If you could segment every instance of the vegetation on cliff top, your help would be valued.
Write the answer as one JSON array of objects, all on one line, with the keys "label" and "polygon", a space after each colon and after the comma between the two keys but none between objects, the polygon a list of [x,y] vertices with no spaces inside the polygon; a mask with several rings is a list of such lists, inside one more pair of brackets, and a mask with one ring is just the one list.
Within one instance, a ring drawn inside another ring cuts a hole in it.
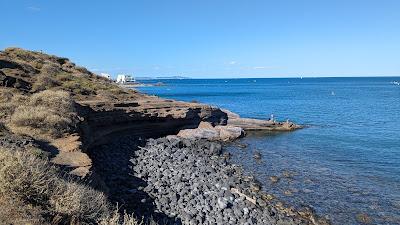
[{"label": "vegetation on cliff top", "polygon": [[[82,67],[77,66],[66,58],[15,48],[9,48],[0,52],[0,136],[12,133],[19,135],[29,136],[37,140],[49,142],[64,135],[75,132],[79,121],[76,108],[76,101],[99,100],[123,100],[135,98],[135,92],[122,89],[108,80],[100,77]],[[47,157],[41,154],[46,151],[37,147],[21,145],[12,150],[0,145],[0,224],[109,224],[114,225],[121,224],[132,225],[140,223],[132,216],[127,214],[120,214],[117,208],[110,203],[102,192],[95,190],[84,184],[77,182],[50,163]]]},{"label": "vegetation on cliff top", "polygon": [[60,137],[65,133],[73,131],[77,121],[74,103],[76,101],[105,100],[125,100],[135,98],[136,91],[123,89],[106,79],[96,75],[84,68],[77,66],[66,58],[49,55],[39,52],[29,51],[18,48],[8,48],[0,52],[0,123],[6,126],[14,133],[27,135],[37,138],[47,140]]},{"label": "vegetation on cliff top", "polygon": [[85,68],[77,66],[66,58],[49,55],[39,52],[29,51],[18,48],[8,48],[0,52],[0,79],[3,83],[3,86],[12,87],[26,93],[36,93],[45,90],[62,90],[70,92],[74,100],[83,100],[97,97],[101,97],[109,99],[120,99],[124,97],[132,97],[132,91],[122,89],[107,79],[96,75],[89,71]]},{"label": "vegetation on cliff top", "polygon": [[35,138],[46,139],[56,138],[60,137],[64,134],[75,129],[78,119],[75,110],[74,103],[68,92],[62,91],[56,91],[46,90],[35,94],[34,94],[19,102],[20,103],[14,110],[7,125],[11,131],[17,134],[29,135]]}]

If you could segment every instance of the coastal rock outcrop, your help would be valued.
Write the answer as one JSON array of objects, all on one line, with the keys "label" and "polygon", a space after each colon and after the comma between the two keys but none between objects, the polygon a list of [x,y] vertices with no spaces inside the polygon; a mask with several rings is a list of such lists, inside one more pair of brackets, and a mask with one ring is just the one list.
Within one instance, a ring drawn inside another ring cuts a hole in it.
[{"label": "coastal rock outcrop", "polygon": [[83,135],[86,139],[84,141],[86,148],[102,143],[115,136],[129,133],[134,136],[147,137],[159,137],[177,133],[181,130],[187,128],[196,128],[201,124],[206,122],[211,125],[222,125],[226,124],[227,118],[226,114],[217,108],[200,104],[168,100],[156,97],[144,95],[135,101],[116,103],[110,102],[104,102],[82,101],[78,102],[81,106],[81,114],[84,119],[81,124]]},{"label": "coastal rock outcrop", "polygon": [[231,141],[243,136],[244,135],[244,131],[242,128],[229,125],[221,126],[219,125],[214,127],[212,124],[205,122],[201,122],[197,128],[193,129],[188,129],[180,130],[177,136],[182,138],[193,139],[204,139],[212,141]]},{"label": "coastal rock outcrop", "polygon": [[289,121],[281,122],[273,120],[263,120],[259,119],[243,118],[241,117],[237,114],[225,109],[221,110],[226,113],[227,113],[228,119],[227,124],[230,125],[243,128],[246,131],[291,131],[302,128],[302,126]]}]

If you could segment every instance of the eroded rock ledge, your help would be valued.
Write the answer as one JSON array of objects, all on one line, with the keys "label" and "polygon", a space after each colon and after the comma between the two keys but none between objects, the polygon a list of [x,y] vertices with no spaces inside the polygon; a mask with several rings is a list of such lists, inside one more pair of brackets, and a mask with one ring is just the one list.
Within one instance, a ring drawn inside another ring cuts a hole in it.
[{"label": "eroded rock ledge", "polygon": [[90,172],[91,164],[91,160],[85,153],[88,149],[108,142],[112,139],[119,136],[128,134],[133,136],[145,138],[150,137],[159,137],[171,134],[176,134],[182,129],[193,128],[197,128],[201,121],[206,121],[214,126],[221,125],[226,125],[228,115],[217,108],[200,104],[168,100],[152,96],[144,95],[136,100],[126,101],[100,101],[94,100],[77,102],[78,111],[81,121],[79,128],[79,133],[55,140],[52,144],[59,149],[59,153],[53,160],[54,163],[70,167],[74,175],[85,176]]},{"label": "eroded rock ledge", "polygon": [[119,135],[126,133],[136,136],[147,137],[158,137],[178,133],[180,129],[191,128],[196,128],[201,121],[206,121],[214,125],[226,125],[227,117],[226,113],[217,108],[206,105],[168,100],[150,96],[142,96],[144,97],[135,101],[115,102],[102,102],[84,101],[78,102],[81,106],[81,114],[84,119],[81,125],[82,132],[86,148],[103,142],[114,135]]}]

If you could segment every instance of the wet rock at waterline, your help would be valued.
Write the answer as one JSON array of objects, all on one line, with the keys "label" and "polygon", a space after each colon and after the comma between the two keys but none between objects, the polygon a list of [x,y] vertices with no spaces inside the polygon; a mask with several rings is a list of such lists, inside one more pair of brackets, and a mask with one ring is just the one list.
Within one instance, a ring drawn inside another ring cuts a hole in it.
[{"label": "wet rock at waterline", "polygon": [[257,151],[257,152],[254,153],[253,158],[257,160],[261,159],[262,157],[261,153]]}]

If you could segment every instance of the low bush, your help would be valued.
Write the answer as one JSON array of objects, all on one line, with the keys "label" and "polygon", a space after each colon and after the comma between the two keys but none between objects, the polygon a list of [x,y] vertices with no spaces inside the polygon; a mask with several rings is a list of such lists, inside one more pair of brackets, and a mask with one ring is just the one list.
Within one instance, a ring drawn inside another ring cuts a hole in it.
[{"label": "low bush", "polygon": [[0,89],[0,121],[6,122],[5,121],[6,119],[11,116],[11,115],[18,106],[23,105],[24,105],[28,98],[28,97],[25,96],[11,89]]},{"label": "low bush", "polygon": [[110,212],[109,209],[110,207],[104,194],[98,191],[96,191],[86,186],[71,182],[65,182],[62,184],[58,185],[54,195],[50,196],[50,204],[53,210],[59,215],[63,215],[67,217],[66,219],[79,220],[83,222],[98,221],[108,216]]},{"label": "low bush", "polygon": [[95,190],[85,185],[77,183],[69,179],[65,179],[59,175],[59,171],[46,160],[34,156],[27,151],[16,151],[12,152],[6,149],[0,148],[0,224],[80,224],[135,225],[139,224],[132,215],[121,215],[116,211],[112,212],[112,208],[103,193]]},{"label": "low bush", "polygon": [[27,225],[25,224],[34,225],[45,225],[49,224],[43,216],[45,212],[40,207],[36,207],[25,204],[17,200],[13,200],[5,199],[0,196],[0,224],[15,225]]},{"label": "low bush", "polygon": [[13,96],[14,96],[13,91],[12,89],[4,88],[2,89],[0,89],[0,103],[2,103],[10,101]]},{"label": "low bush", "polygon": [[74,108],[74,102],[69,93],[64,91],[57,91],[47,90],[39,93],[35,94],[30,97],[28,105],[33,106],[41,106],[48,107],[49,109],[58,111],[59,114],[67,114],[75,111]]},{"label": "low bush", "polygon": [[76,95],[91,95],[96,94],[96,92],[94,88],[89,85],[86,84],[86,82],[82,82],[77,79],[74,77],[73,79],[68,81],[64,82],[62,86],[64,89],[65,90],[70,92]]},{"label": "low bush", "polygon": [[73,79],[73,75],[70,74],[65,72],[60,72],[62,73],[58,73],[56,76],[56,79],[61,82],[69,81]]},{"label": "low bush", "polygon": [[72,123],[73,123],[73,119],[66,115],[61,115],[46,107],[40,106],[23,106],[17,108],[11,118],[10,124],[11,129],[14,133],[27,135],[38,138],[42,139],[55,138],[61,137],[65,133],[69,131]]},{"label": "low bush", "polygon": [[32,65],[34,68],[39,70],[43,68],[44,62],[44,61],[40,59],[35,59],[37,60],[32,61]]},{"label": "low bush", "polygon": [[55,189],[55,184],[58,179],[56,173],[55,168],[45,161],[28,154],[21,151],[17,151],[13,153],[3,149],[0,149],[0,195],[4,198],[8,198],[11,200],[20,201],[26,204],[31,204],[39,206],[44,203],[48,202],[51,191]]},{"label": "low bush", "polygon": [[65,133],[70,131],[76,127],[77,120],[73,101],[68,92],[62,91],[55,91],[48,90],[32,95],[26,102],[26,103],[20,106],[15,109],[8,124],[9,127],[14,133],[27,135],[41,139],[48,139],[61,137]]},{"label": "low bush", "polygon": [[55,76],[62,71],[62,69],[60,65],[55,63],[51,63],[49,62],[45,64],[44,64],[41,69],[42,74],[44,74],[48,76]]},{"label": "low bush", "polygon": [[121,215],[118,211],[118,209],[115,209],[110,215],[106,217],[99,221],[99,224],[102,225],[142,225],[143,223],[144,222],[140,222],[132,215],[127,214],[125,211],[123,215]]},{"label": "low bush", "polygon": [[10,48],[7,48],[3,51],[5,52],[10,56],[14,58],[17,58],[24,61],[32,61],[36,59],[37,58],[38,52],[31,51],[27,51],[22,49],[13,47],[8,47]]},{"label": "low bush", "polygon": [[50,76],[46,74],[40,74],[37,78],[35,83],[34,83],[32,87],[32,91],[37,92],[41,91],[48,90],[55,87],[60,86],[60,82]]}]

